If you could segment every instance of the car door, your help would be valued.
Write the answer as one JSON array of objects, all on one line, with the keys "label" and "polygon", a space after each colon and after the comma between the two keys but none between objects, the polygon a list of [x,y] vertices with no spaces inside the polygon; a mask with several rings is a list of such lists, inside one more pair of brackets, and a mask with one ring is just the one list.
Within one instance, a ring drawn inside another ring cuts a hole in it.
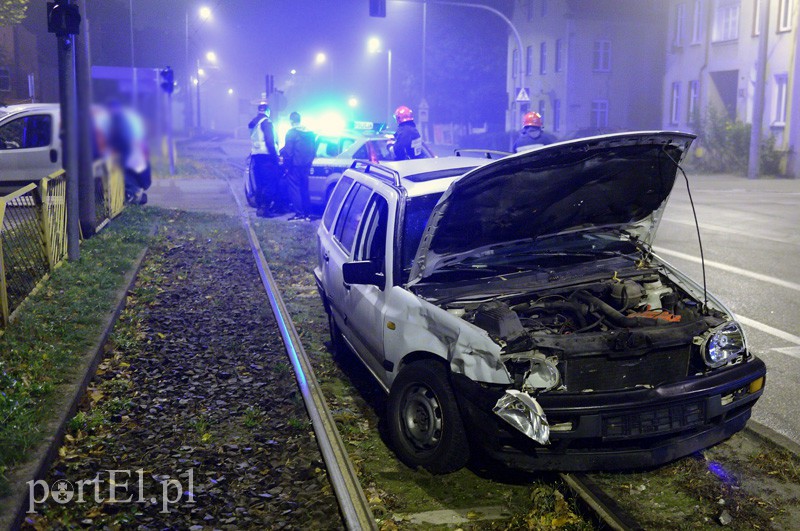
[{"label": "car door", "polygon": [[57,135],[57,121],[52,114],[45,112],[37,112],[17,117],[8,121],[0,126],[0,182],[19,182],[23,183],[37,181],[58,170],[61,166],[58,146],[60,142]]},{"label": "car door", "polygon": [[342,265],[351,260],[356,234],[372,191],[371,188],[361,183],[356,182],[351,186],[333,223],[328,244],[325,249],[321,249],[322,271],[323,283],[331,313],[346,339],[355,347],[352,341],[351,318],[347,308],[350,286],[345,284],[342,275]]},{"label": "car door", "polygon": [[[384,315],[388,285],[380,286],[368,284],[352,284],[345,292],[345,307],[352,335],[351,339],[357,349],[363,353],[363,357],[370,368],[382,381],[384,353]],[[390,207],[386,199],[376,192],[371,197],[365,210],[352,255],[354,261],[362,261],[371,262],[375,269],[382,273],[384,280],[390,280],[390,275],[387,271],[387,243],[392,240],[386,236],[389,234]]]}]

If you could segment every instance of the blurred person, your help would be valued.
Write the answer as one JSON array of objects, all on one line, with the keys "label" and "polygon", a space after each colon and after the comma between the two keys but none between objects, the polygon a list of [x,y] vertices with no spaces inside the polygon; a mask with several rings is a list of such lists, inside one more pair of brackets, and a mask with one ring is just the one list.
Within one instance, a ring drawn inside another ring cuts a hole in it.
[{"label": "blurred person", "polygon": [[393,147],[395,160],[402,160],[422,158],[425,156],[422,147],[422,141],[421,136],[417,129],[413,119],[413,113],[409,107],[401,106],[395,110],[394,116],[398,126],[395,135],[395,142]]},{"label": "blurred person", "polygon": [[119,101],[111,101],[108,106],[108,146],[112,152],[117,155],[124,172],[125,192],[126,201],[133,204],[146,204],[147,196],[145,192],[150,186],[152,182],[152,176],[144,121],[139,113],[132,109],[121,105]]},{"label": "blurred person", "polygon": [[253,173],[256,185],[256,199],[258,206],[257,215],[263,217],[271,217],[277,215],[278,195],[278,183],[280,172],[278,154],[273,125],[270,119],[270,109],[266,103],[261,103],[258,107],[256,116],[249,122],[248,127],[250,131],[251,144],[251,156],[250,169]]},{"label": "blurred person", "polygon": [[293,111],[290,115],[291,128],[286,132],[284,146],[281,150],[284,168],[286,169],[289,198],[295,213],[288,221],[303,220],[310,220],[309,175],[316,151],[316,138],[313,132],[307,130],[301,123],[301,117],[299,113]]},{"label": "blurred person", "polygon": [[537,112],[528,112],[523,117],[523,127],[513,145],[513,152],[525,151],[537,147],[551,144],[557,141],[555,137],[543,131],[543,123],[542,116]]}]

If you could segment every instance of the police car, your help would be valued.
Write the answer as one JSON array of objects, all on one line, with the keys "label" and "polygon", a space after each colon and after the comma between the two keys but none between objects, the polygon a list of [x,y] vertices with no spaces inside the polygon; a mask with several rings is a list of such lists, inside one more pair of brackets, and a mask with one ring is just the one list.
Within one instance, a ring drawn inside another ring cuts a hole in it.
[{"label": "police car", "polygon": [[[352,165],[354,160],[364,161],[374,163],[394,160],[392,148],[394,141],[394,134],[382,130],[382,124],[376,124],[372,122],[356,122],[353,129],[337,135],[318,135],[317,140],[317,147],[316,156],[309,175],[309,191],[311,203],[315,205],[325,205],[333,189],[344,171]],[[423,143],[424,158],[432,158],[435,154]]]}]

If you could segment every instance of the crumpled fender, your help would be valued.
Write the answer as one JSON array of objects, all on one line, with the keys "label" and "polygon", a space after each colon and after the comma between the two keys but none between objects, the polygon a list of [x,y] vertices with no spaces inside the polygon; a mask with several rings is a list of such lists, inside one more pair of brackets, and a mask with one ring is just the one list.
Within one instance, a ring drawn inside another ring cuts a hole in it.
[{"label": "crumpled fender", "polygon": [[[392,353],[402,357],[414,352],[422,351],[434,353],[448,361],[452,372],[462,374],[475,381],[496,384],[511,384],[510,377],[500,357],[501,347],[491,340],[485,331],[395,285],[390,298],[394,302],[386,307],[385,321],[394,323],[394,330],[387,326],[384,337],[387,354]],[[401,359],[389,359],[396,364],[402,363]]]}]

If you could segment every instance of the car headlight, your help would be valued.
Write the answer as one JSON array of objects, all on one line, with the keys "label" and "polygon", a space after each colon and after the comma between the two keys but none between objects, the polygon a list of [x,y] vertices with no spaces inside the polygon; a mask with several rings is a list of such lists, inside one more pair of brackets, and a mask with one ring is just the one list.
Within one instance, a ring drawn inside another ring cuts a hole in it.
[{"label": "car headlight", "polygon": [[712,368],[721,367],[745,352],[746,346],[744,334],[738,323],[730,321],[713,329],[705,342],[703,350],[705,364]]},{"label": "car headlight", "polygon": [[544,412],[540,405],[531,397],[527,394],[510,388],[497,402],[493,409],[495,413],[512,426],[533,440],[542,444],[548,444],[550,428]]}]

